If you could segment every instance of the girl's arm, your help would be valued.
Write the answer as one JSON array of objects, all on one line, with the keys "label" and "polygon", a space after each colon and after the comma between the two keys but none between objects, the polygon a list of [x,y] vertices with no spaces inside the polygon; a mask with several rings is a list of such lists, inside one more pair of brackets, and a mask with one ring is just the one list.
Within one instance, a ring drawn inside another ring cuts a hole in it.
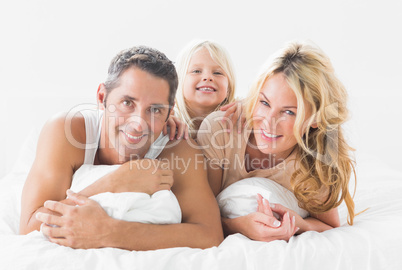
[{"label": "girl's arm", "polygon": [[237,129],[238,133],[240,133],[243,128],[244,128],[246,123],[246,119],[243,101],[236,101],[221,107],[220,109],[221,111],[225,111],[224,118],[225,119],[221,121],[225,121],[227,129],[229,133],[235,128]]},{"label": "girl's arm", "polygon": [[163,129],[163,134],[166,135],[168,134],[168,127],[170,128],[169,137],[170,140],[178,139],[186,139],[186,141],[189,137],[189,133],[187,124],[173,114],[173,109],[171,114],[170,114],[168,119]]}]

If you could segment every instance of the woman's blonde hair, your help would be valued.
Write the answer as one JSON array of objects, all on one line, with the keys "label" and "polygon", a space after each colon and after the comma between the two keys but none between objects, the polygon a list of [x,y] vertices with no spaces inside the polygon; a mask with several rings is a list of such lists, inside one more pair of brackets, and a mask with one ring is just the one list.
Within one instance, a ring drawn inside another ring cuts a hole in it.
[{"label": "woman's blonde hair", "polygon": [[176,113],[189,127],[189,129],[195,136],[197,128],[189,112],[191,111],[184,97],[184,82],[192,56],[201,49],[203,48],[207,49],[210,54],[212,59],[222,68],[228,79],[228,92],[227,96],[222,103],[217,106],[214,111],[219,110],[220,107],[232,102],[235,100],[235,86],[236,84],[234,71],[232,63],[228,53],[222,46],[215,42],[207,40],[196,40],[189,43],[180,53],[176,62],[176,68],[179,80],[177,93],[176,96]]},{"label": "woman's blonde hair", "polygon": [[[294,92],[297,98],[297,114],[293,131],[297,141],[297,168],[290,179],[295,195],[299,202],[299,206],[312,213],[322,213],[339,206],[344,200],[348,209],[348,223],[353,224],[354,215],[354,203],[349,191],[349,180],[353,171],[356,180],[354,162],[349,155],[354,149],[349,146],[345,139],[341,125],[348,119],[347,98],[346,89],[335,75],[333,67],[329,59],[323,51],[314,45],[304,42],[292,42],[271,57],[253,85],[247,98],[246,113],[248,119],[252,120],[252,115],[262,87],[266,80],[276,74],[282,73],[290,87]],[[305,119],[306,106],[311,107],[311,115],[310,119]]]}]

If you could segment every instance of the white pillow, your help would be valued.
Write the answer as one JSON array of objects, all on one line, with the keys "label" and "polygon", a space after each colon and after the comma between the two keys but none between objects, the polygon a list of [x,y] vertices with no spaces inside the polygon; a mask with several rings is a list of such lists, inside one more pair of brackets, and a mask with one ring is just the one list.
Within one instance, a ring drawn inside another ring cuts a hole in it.
[{"label": "white pillow", "polygon": [[225,189],[216,197],[219,205],[222,216],[228,218],[234,218],[247,215],[257,211],[258,206],[257,199],[257,194],[260,194],[271,203],[278,203],[298,213],[303,218],[307,217],[310,214],[305,210],[299,207],[296,198],[292,192],[276,182],[266,178],[256,177],[241,180],[236,182]]}]

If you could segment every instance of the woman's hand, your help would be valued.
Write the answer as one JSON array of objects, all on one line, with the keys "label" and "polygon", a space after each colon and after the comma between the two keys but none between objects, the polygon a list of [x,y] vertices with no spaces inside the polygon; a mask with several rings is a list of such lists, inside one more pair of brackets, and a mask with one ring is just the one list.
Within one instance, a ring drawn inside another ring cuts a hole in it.
[{"label": "woman's hand", "polygon": [[282,216],[287,213],[288,213],[294,218],[295,222],[295,226],[299,227],[298,228],[298,233],[301,233],[309,230],[308,227],[308,222],[304,219],[298,214],[294,211],[290,209],[289,209],[284,206],[280,204],[276,204],[270,203],[270,208],[274,215],[277,215]]},{"label": "woman's hand", "polygon": [[288,241],[295,233],[298,229],[295,225],[295,217],[286,212],[282,214],[279,214],[279,220],[275,218],[267,200],[262,198],[258,193],[257,203],[258,201],[258,207],[257,211],[248,215],[232,219],[222,219],[225,231],[230,234],[239,232],[253,240],[269,242],[275,240],[283,240]]},{"label": "woman's hand", "polygon": [[171,114],[168,119],[164,127],[163,128],[163,134],[166,135],[168,134],[168,130],[167,127],[171,128],[170,129],[169,135],[169,139],[172,140],[176,138],[177,140],[183,138],[187,140],[189,137],[189,133],[187,124],[182,121],[177,117]]},{"label": "woman's hand", "polygon": [[242,133],[241,132],[245,125],[246,120],[243,107],[243,102],[241,101],[236,101],[238,102],[233,102],[221,107],[220,109],[221,111],[225,111],[224,117],[222,121],[226,122],[228,132],[230,133],[233,129],[233,128],[237,128],[238,133]]},{"label": "woman's hand", "polygon": [[287,212],[294,216],[296,220],[296,224],[300,229],[297,233],[302,233],[306,231],[314,231],[321,232],[335,228],[340,226],[339,223],[339,217],[338,212],[336,208],[330,210],[325,213],[319,214],[314,214],[310,213],[310,217],[303,218],[295,212],[291,210],[280,204],[271,204],[271,208],[273,212],[282,215]]}]

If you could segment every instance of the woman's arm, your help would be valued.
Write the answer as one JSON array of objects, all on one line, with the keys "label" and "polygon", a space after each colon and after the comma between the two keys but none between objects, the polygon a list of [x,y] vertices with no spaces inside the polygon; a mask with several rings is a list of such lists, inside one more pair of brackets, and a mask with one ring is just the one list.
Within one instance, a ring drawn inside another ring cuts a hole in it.
[{"label": "woman's arm", "polygon": [[337,208],[334,208],[329,211],[325,213],[319,214],[310,214],[310,216],[304,219],[295,212],[279,204],[271,204],[270,205],[273,212],[280,214],[282,214],[286,212],[290,212],[295,217],[296,221],[296,225],[301,229],[297,232],[300,233],[307,231],[313,231],[322,232],[340,226],[339,216]]},{"label": "woman's arm", "polygon": [[257,198],[258,206],[257,211],[248,215],[232,219],[222,218],[222,222],[225,235],[236,233],[241,233],[253,240],[269,242],[275,240],[283,240],[288,241],[299,229],[295,223],[295,217],[288,212],[286,212],[282,215],[280,215],[279,220],[275,218],[272,212],[268,201],[258,194],[258,200]]}]

